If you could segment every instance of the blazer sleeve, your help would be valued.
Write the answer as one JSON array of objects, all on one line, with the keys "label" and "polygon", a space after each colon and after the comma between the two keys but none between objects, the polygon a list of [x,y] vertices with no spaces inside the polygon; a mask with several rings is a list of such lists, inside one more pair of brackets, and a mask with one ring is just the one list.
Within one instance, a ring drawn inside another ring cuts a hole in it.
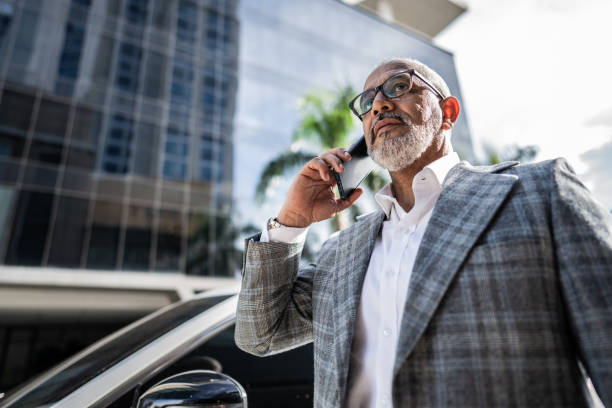
[{"label": "blazer sleeve", "polygon": [[312,290],[315,265],[299,270],[299,262],[303,244],[290,244],[274,242],[259,242],[259,234],[245,241],[245,251],[243,261],[243,275],[236,316],[235,341],[238,347],[247,352],[260,356],[275,354],[304,344],[312,341]]},{"label": "blazer sleeve", "polygon": [[580,359],[593,383],[594,387],[605,406],[612,407],[612,216],[593,199],[590,193],[577,177],[565,160],[559,159],[554,162],[553,176],[554,180],[551,195],[551,221],[562,294]]}]

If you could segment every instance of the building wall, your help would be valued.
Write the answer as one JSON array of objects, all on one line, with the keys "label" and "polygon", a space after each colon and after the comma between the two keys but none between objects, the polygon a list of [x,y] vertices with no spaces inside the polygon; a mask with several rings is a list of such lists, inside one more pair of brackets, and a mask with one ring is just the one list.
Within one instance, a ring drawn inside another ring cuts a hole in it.
[{"label": "building wall", "polygon": [[0,193],[3,204],[0,213],[0,263],[35,266],[55,266],[72,268],[180,271],[193,274],[227,274],[233,272],[214,257],[214,243],[229,220],[232,184],[233,120],[235,105],[238,47],[237,1],[198,0],[0,0]]}]

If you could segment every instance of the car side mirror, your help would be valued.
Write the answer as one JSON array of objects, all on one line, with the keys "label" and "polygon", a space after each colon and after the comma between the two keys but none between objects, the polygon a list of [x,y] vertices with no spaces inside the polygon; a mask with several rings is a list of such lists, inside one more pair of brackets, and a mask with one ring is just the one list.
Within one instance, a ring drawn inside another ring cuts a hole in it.
[{"label": "car side mirror", "polygon": [[209,408],[247,408],[247,396],[242,386],[235,380],[224,374],[207,370],[193,370],[168,377],[153,386],[139,397],[137,408],[168,408],[172,407]]}]

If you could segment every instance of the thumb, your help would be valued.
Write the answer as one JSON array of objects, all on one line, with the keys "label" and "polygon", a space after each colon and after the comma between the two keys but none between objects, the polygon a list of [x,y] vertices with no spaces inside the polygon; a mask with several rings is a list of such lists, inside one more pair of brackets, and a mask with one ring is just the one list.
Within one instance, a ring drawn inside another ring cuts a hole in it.
[{"label": "thumb", "polygon": [[341,198],[337,198],[336,201],[338,212],[342,211],[354,204],[357,199],[362,195],[363,191],[363,189],[359,188],[357,188],[348,198],[347,200],[342,200]]}]

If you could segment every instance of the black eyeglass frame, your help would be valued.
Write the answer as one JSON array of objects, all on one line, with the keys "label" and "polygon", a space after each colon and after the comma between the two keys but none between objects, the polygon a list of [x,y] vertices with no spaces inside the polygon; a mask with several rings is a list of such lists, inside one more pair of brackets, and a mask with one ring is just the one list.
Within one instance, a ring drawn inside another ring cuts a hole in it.
[{"label": "black eyeglass frame", "polygon": [[[357,111],[354,106],[355,101],[361,96],[367,92],[374,91],[374,99],[379,91],[382,92],[385,97],[392,99],[400,97],[407,93],[412,89],[413,81],[413,76],[416,76],[418,78],[426,85],[442,100],[445,98],[443,94],[433,86],[433,85],[414,69],[411,69],[399,72],[388,78],[379,85],[373,88],[368,89],[362,92],[352,99],[349,103],[349,107],[353,113],[362,121],[363,121],[362,117],[371,110],[371,107],[368,111],[364,112],[360,115]],[[408,90],[401,95],[393,97],[389,96],[384,92],[383,87],[386,82],[397,76],[406,73],[410,74],[410,86]]]}]

